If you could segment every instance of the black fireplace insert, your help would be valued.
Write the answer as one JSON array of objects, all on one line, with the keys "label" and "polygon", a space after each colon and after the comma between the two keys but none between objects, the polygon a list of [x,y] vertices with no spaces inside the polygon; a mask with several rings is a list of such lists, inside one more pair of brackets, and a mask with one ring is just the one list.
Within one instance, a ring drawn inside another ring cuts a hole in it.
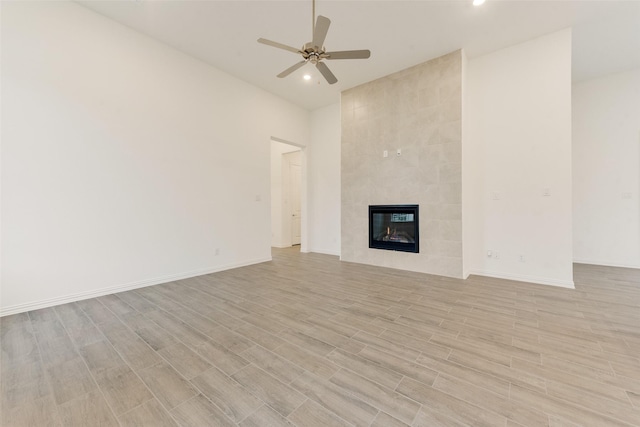
[{"label": "black fireplace insert", "polygon": [[419,251],[419,205],[369,205],[369,247],[371,248],[418,253]]}]

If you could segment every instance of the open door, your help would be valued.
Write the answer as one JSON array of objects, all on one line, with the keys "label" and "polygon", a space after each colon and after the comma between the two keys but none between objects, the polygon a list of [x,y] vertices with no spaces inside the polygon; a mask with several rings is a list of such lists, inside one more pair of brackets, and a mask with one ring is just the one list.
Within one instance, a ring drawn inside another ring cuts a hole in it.
[{"label": "open door", "polygon": [[301,165],[291,161],[289,165],[290,175],[290,193],[292,225],[292,245],[297,245],[301,244]]}]

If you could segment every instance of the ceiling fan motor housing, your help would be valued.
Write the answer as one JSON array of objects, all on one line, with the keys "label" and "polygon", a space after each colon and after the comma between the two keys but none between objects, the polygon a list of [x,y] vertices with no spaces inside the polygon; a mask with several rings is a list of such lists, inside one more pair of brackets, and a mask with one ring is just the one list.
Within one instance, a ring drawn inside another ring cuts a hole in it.
[{"label": "ceiling fan motor housing", "polygon": [[302,54],[305,59],[313,64],[315,64],[325,57],[324,47],[321,48],[314,46],[312,42],[309,42],[304,45],[302,49]]}]

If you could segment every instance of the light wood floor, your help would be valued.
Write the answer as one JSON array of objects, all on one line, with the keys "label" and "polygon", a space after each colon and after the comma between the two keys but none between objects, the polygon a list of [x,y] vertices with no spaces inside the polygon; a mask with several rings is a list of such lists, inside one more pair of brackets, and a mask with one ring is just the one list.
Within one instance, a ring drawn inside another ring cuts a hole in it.
[{"label": "light wood floor", "polygon": [[95,426],[99,425],[202,426],[405,426],[615,426],[640,425],[640,271],[582,265],[575,266],[575,290],[476,277],[465,281],[339,262],[330,256],[275,249],[272,262],[1,318],[2,426]]}]

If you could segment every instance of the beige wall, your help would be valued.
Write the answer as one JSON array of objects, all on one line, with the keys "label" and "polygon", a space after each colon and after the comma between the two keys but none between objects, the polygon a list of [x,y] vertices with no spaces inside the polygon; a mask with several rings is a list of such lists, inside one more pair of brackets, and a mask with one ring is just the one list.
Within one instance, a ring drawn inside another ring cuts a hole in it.
[{"label": "beige wall", "polygon": [[[462,278],[461,123],[462,52],[457,51],[444,56],[343,92],[341,101],[342,141],[342,171],[341,260]],[[420,204],[420,254],[388,251],[368,248],[368,204]],[[388,150],[389,157],[383,157],[383,150]],[[396,156],[396,149],[401,149],[402,155]]]}]

